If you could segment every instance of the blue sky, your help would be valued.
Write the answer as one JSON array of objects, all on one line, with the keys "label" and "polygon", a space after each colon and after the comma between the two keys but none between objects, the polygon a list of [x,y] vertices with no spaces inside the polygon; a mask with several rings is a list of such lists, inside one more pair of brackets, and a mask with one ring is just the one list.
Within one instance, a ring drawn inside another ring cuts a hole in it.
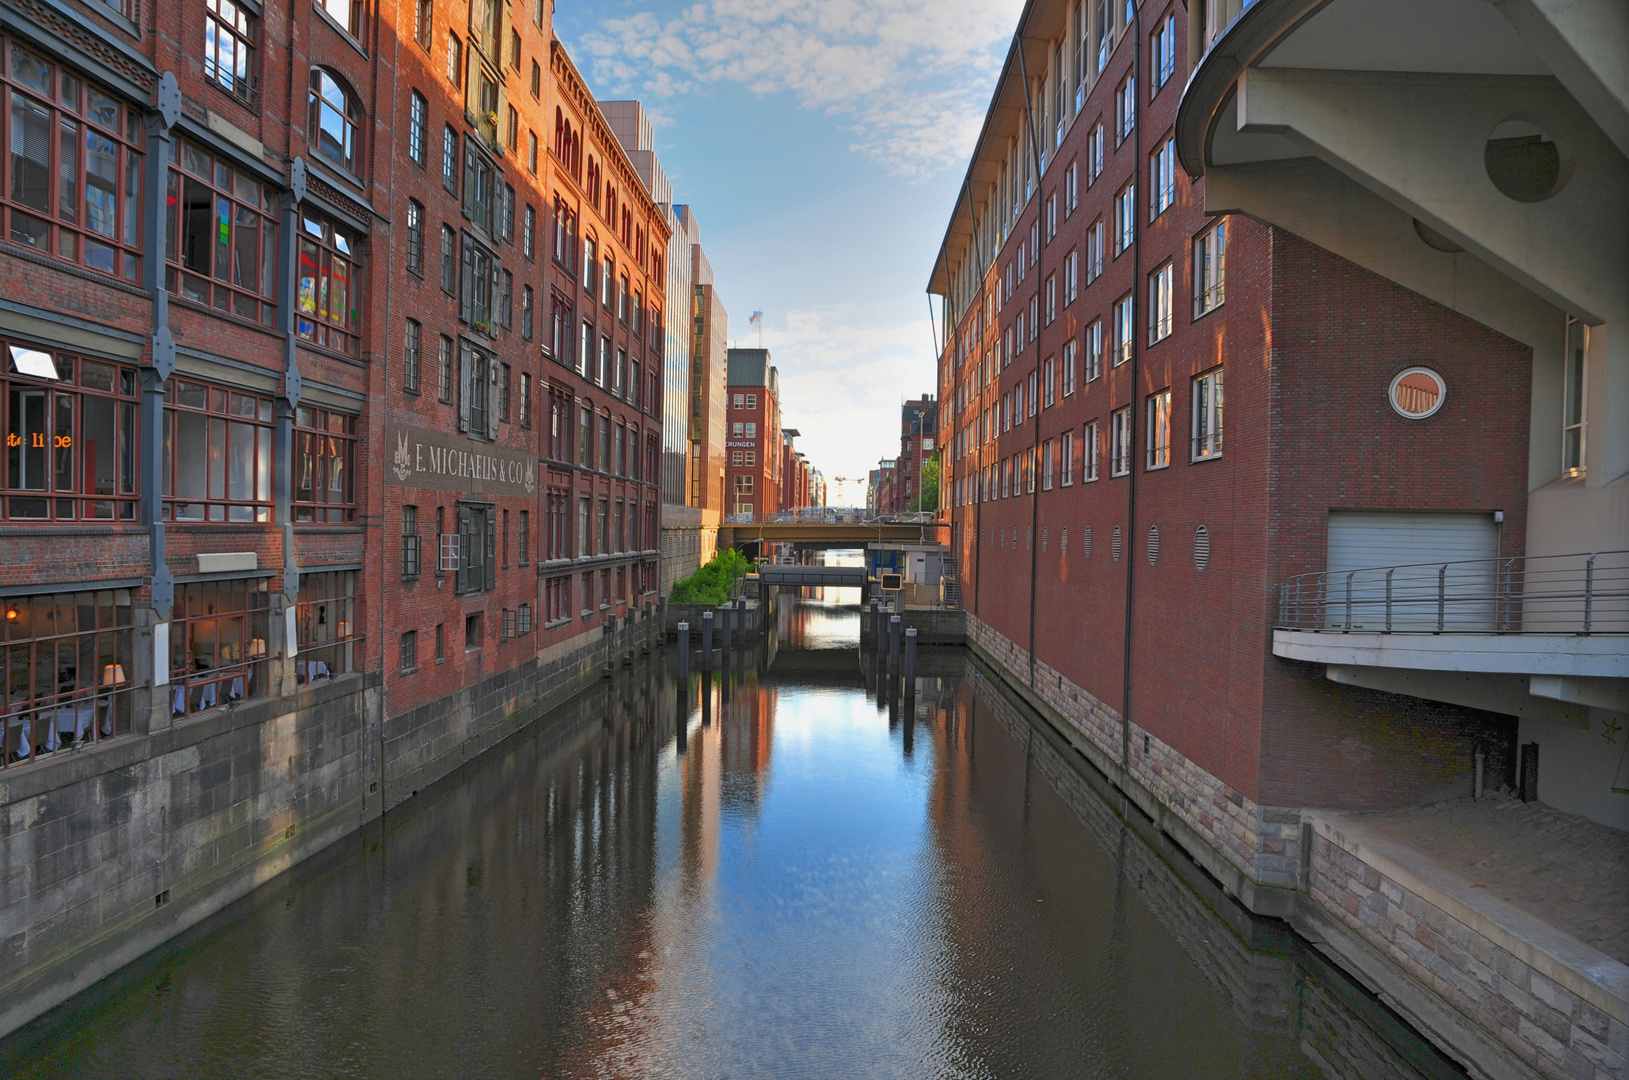
[{"label": "blue sky", "polygon": [[704,0],[646,3],[617,0],[558,0],[554,27],[601,99],[639,98],[654,118],[659,156],[679,201],[692,204],[729,318],[731,344],[757,344],[747,320],[753,309],[765,311],[765,342],[781,372],[784,420],[803,432],[799,445],[828,478],[859,476],[898,449],[898,405],[903,398],[935,390],[934,346],[924,286],[1020,7],[1019,0]]}]

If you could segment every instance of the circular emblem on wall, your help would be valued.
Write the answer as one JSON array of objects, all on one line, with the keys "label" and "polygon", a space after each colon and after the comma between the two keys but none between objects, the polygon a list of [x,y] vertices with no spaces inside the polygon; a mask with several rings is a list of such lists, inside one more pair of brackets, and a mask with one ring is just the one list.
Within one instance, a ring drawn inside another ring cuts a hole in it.
[{"label": "circular emblem on wall", "polygon": [[1432,369],[1421,367],[1412,367],[1398,373],[1391,382],[1388,393],[1389,400],[1395,411],[1406,418],[1423,419],[1432,415],[1441,408],[1446,396],[1446,386],[1442,377]]}]

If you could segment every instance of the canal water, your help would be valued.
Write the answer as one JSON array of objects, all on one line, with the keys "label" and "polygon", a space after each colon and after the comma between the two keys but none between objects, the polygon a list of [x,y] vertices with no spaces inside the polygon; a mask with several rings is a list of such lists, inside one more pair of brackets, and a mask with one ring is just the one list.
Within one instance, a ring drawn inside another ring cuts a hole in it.
[{"label": "canal water", "polygon": [[774,640],[736,651],[719,670],[678,678],[669,655],[625,669],[378,822],[0,1043],[0,1076],[40,1078],[776,1077],[1435,1078],[1461,1075],[1402,1022],[1277,924],[1251,919],[1110,796],[963,651],[923,652],[913,699],[893,695],[857,645],[860,609],[837,601],[782,599]]}]

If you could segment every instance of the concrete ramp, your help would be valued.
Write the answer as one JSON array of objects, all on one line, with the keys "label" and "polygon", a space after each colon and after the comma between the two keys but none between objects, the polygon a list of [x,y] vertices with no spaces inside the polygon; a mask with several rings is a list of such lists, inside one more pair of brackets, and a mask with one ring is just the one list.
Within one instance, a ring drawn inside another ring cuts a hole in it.
[{"label": "concrete ramp", "polygon": [[866,583],[866,571],[864,567],[766,565],[759,566],[758,572],[762,583],[768,585],[803,587],[825,586],[863,588]]}]

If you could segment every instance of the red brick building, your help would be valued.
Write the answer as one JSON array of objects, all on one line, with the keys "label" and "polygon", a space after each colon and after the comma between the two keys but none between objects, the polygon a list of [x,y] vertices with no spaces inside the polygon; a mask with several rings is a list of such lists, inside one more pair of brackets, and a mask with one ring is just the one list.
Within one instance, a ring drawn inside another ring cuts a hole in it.
[{"label": "red brick building", "polygon": [[[0,40],[0,94],[8,111],[0,219],[4,412],[0,412],[0,602],[5,613],[0,768],[9,779],[5,804],[88,805],[109,816],[105,861],[25,902],[44,928],[70,903],[102,914],[70,933],[32,933],[18,971],[40,972],[163,906],[171,933],[299,858],[412,794],[537,709],[597,676],[602,662],[655,628],[667,225],[550,26],[551,5],[389,3],[69,3],[8,7]],[[86,748],[176,789],[101,791],[67,748]],[[204,837],[210,871],[183,841],[154,841],[158,806],[168,803],[167,837]],[[17,866],[38,841],[27,828],[5,839]]]},{"label": "red brick building", "polygon": [[920,499],[923,482],[923,470],[934,455],[938,430],[938,409],[933,395],[923,395],[920,399],[905,402],[901,407],[900,448],[895,467],[896,483],[889,512],[896,514],[913,513],[913,503]]},{"label": "red brick building", "polygon": [[773,516],[781,507],[782,458],[783,454],[778,372],[771,363],[769,350],[730,348],[727,355],[726,470],[727,516],[745,519]]},{"label": "red brick building", "polygon": [[[1514,776],[1515,720],[1466,707],[1332,685],[1322,668],[1277,658],[1267,643],[1281,580],[1326,566],[1326,539],[1358,513],[1469,515],[1498,525],[1501,550],[1520,551],[1525,525],[1530,349],[1284,230],[1240,216],[1206,214],[1202,190],[1177,167],[1171,138],[1183,81],[1187,10],[1178,4],[1142,9],[1137,27],[1063,2],[1038,5],[1009,59],[930,286],[949,301],[938,430],[949,451],[945,502],[972,637],[1034,700],[1062,716],[1077,746],[1192,834],[1195,856],[1241,891],[1294,886],[1299,859],[1299,807],[1372,809],[1424,802],[1470,786],[1474,750],[1486,753],[1490,775]],[[1399,374],[1426,365],[1455,390],[1428,418],[1409,418],[1387,400]]]}]

